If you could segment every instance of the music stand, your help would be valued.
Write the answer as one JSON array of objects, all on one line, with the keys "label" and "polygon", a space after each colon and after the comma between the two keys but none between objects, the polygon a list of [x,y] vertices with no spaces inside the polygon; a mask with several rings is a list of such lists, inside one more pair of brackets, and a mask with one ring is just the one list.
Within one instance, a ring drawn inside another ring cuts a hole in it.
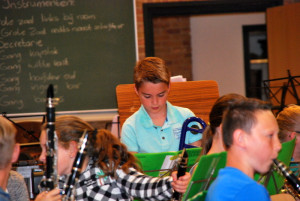
[{"label": "music stand", "polygon": [[218,153],[207,155],[202,155],[195,170],[192,174],[192,177],[187,189],[186,193],[183,196],[182,200],[184,201],[196,195],[197,193],[208,190],[208,188],[211,183],[217,176],[220,169],[225,167],[227,158],[227,152],[220,152],[222,153]]},{"label": "music stand", "polygon": [[[289,94],[296,100],[296,104],[299,105],[300,105],[300,101],[296,88],[296,86],[300,86],[300,82],[296,79],[299,78],[300,78],[300,76],[291,76],[291,74],[289,70],[287,70],[288,74],[288,77],[279,78],[275,79],[264,80],[263,83],[265,91],[266,96],[270,99],[274,99],[274,101],[278,104],[280,104],[278,106],[274,106],[274,109],[278,109],[279,111],[277,112],[279,112],[286,106],[285,102],[286,98],[286,95]],[[282,80],[287,82],[283,82],[282,86],[270,86],[271,81],[272,82],[279,81]],[[280,100],[276,97],[281,91],[281,100]],[[273,91],[270,89],[276,89],[277,87],[277,90]]]},{"label": "music stand", "polygon": [[43,117],[42,123],[41,123],[42,125],[45,121],[45,115],[38,115],[22,116],[12,116],[8,117],[6,112],[2,112],[2,116],[8,120],[12,123],[18,128],[22,130],[30,136],[34,138],[37,142],[39,142],[39,138],[34,135],[34,131],[32,131],[28,130],[19,124],[15,122],[12,120],[10,119],[13,118],[21,118],[26,117],[41,116]]},{"label": "music stand", "polygon": [[175,160],[178,156],[178,152],[161,152],[157,153],[136,153],[135,156],[138,160],[138,163],[145,174],[151,176],[156,177],[160,176],[160,173],[169,171],[170,170],[173,168],[172,164],[170,164],[170,168],[162,169],[163,164],[166,159],[167,162],[169,158],[170,162],[172,160],[176,161]]},{"label": "music stand", "polygon": [[[135,156],[138,160],[138,163],[142,169],[145,174],[151,176],[156,177],[164,175],[164,173],[170,172],[174,168],[177,163],[177,159],[182,152],[182,150],[175,152],[170,152],[148,153],[136,153]],[[196,147],[198,148],[190,148],[186,149],[188,156],[188,168],[192,167],[197,161],[199,155],[200,155],[202,148],[200,147]],[[163,168],[163,167],[167,167],[168,168]]]}]

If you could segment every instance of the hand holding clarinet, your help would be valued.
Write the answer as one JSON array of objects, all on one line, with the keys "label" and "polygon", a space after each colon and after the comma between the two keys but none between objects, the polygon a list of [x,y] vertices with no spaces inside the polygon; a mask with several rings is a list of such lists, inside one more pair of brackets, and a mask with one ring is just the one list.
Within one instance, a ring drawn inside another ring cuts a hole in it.
[{"label": "hand holding clarinet", "polygon": [[174,182],[173,180],[172,186],[175,191],[173,195],[173,200],[175,201],[180,200],[181,197],[184,192],[185,194],[185,192],[190,181],[191,176],[190,173],[186,172],[187,168],[188,159],[188,155],[186,149],[183,149],[182,154],[179,160],[178,169],[178,171],[177,172],[173,172],[172,175]]},{"label": "hand holding clarinet", "polygon": [[56,98],[54,98],[54,91],[53,86],[54,85],[50,84],[47,90],[46,114],[47,126],[47,140],[46,147],[47,151],[46,162],[46,169],[45,174],[43,178],[39,187],[41,193],[36,197],[35,201],[56,201],[61,200],[60,190],[55,188],[58,186],[57,163],[57,137],[55,131],[55,106],[59,100]]}]

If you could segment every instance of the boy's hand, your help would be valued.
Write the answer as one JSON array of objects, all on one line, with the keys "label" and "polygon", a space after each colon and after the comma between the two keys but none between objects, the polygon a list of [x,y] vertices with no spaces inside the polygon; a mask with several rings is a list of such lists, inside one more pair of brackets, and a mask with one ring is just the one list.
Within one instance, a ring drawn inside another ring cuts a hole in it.
[{"label": "boy's hand", "polygon": [[190,181],[191,177],[190,173],[186,172],[184,176],[179,177],[179,179],[177,179],[177,171],[173,171],[175,172],[172,172],[173,182],[171,184],[174,190],[175,190],[180,193],[184,193],[186,190]]},{"label": "boy's hand", "polygon": [[39,194],[37,196],[35,200],[36,201],[60,201],[62,200],[62,196],[60,194],[60,190],[58,189],[54,189],[49,192],[46,192],[46,191]]}]

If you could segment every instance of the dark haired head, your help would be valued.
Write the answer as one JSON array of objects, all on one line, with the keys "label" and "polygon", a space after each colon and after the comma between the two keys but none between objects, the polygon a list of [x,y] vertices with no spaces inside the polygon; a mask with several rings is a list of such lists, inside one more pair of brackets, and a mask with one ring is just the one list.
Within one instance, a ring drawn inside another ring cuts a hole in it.
[{"label": "dark haired head", "polygon": [[271,104],[267,102],[257,99],[252,98],[248,98],[248,99],[242,101],[238,103],[231,105],[228,109],[224,114],[222,123],[223,141],[226,149],[230,148],[233,142],[233,133],[236,129],[240,129],[245,131],[245,132],[250,134],[251,133],[251,129],[253,128],[257,121],[256,116],[256,112],[261,111],[271,110]]},{"label": "dark haired head", "polygon": [[209,115],[209,125],[205,130],[203,134],[203,142],[204,144],[203,149],[203,153],[206,154],[210,149],[212,145],[213,138],[216,132],[216,130],[221,124],[224,111],[231,105],[243,100],[246,99],[244,96],[238,94],[232,93],[221,96],[217,99],[213,106]]}]

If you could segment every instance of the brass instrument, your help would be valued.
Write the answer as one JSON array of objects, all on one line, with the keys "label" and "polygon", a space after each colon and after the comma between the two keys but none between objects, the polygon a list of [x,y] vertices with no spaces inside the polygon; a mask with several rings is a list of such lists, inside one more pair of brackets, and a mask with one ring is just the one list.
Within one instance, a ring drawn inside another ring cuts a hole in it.
[{"label": "brass instrument", "polygon": [[[186,119],[183,124],[181,131],[180,141],[179,146],[179,150],[182,150],[184,148],[192,148],[193,146],[186,144],[185,143],[186,132],[189,131],[190,131],[194,134],[200,133],[204,133],[203,132],[206,126],[206,124],[201,118],[197,117],[191,117],[187,119]],[[192,122],[198,122],[201,126],[201,130],[198,125],[194,125],[190,127],[189,128],[189,124]]]}]

